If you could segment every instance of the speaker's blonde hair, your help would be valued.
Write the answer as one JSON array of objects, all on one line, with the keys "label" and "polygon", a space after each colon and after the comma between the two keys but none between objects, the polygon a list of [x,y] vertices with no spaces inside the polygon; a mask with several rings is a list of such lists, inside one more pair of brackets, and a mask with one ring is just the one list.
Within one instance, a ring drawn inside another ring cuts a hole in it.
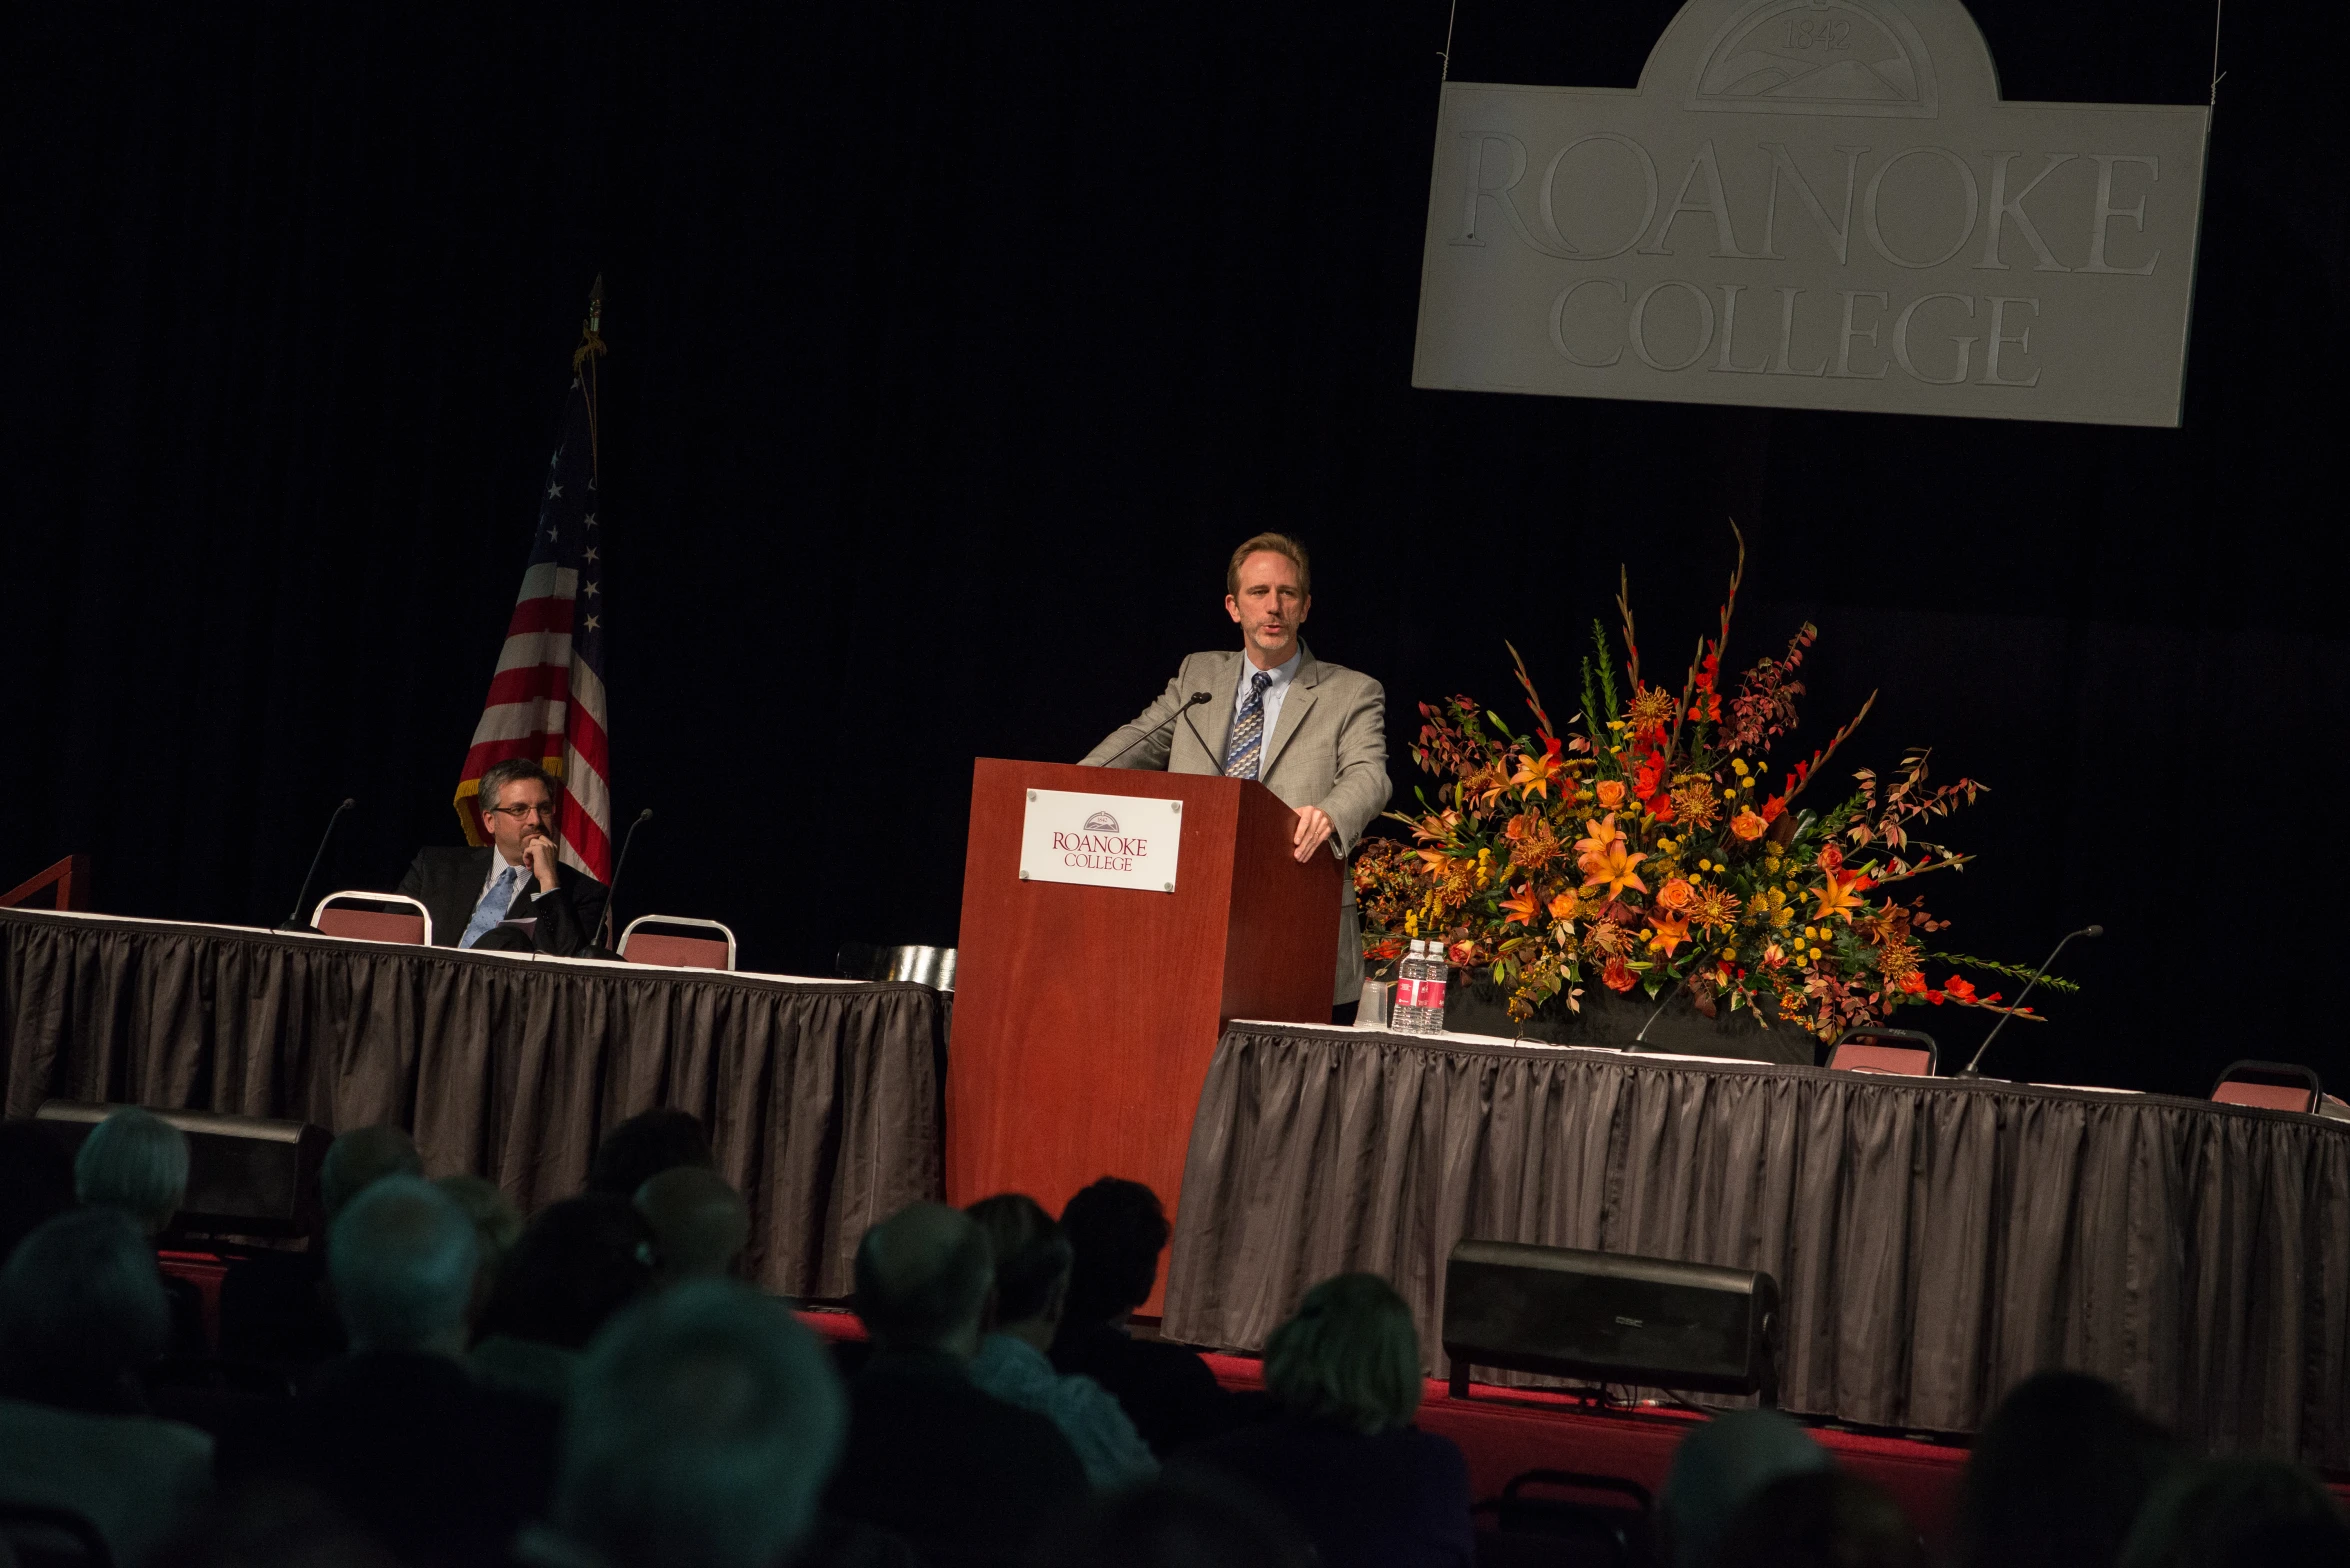
[{"label": "speaker's blonde hair", "polygon": [[1237,597],[1238,571],[1249,556],[1263,552],[1276,553],[1290,560],[1297,568],[1300,596],[1310,597],[1311,590],[1309,557],[1305,547],[1290,536],[1276,532],[1264,532],[1251,537],[1236,548],[1229,561],[1227,571],[1227,593]]}]

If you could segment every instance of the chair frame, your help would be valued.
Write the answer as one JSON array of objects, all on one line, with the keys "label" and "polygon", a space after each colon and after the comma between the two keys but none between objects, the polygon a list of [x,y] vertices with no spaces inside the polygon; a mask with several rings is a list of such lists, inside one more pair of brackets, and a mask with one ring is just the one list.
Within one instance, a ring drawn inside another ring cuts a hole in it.
[{"label": "chair frame", "polygon": [[1879,1076],[1914,1076],[1918,1075],[1893,1073],[1873,1068],[1838,1068],[1833,1065],[1837,1051],[1848,1044],[1864,1044],[1872,1041],[1883,1042],[1888,1049],[1922,1048],[1927,1055],[1927,1072],[1922,1076],[1939,1077],[1939,1043],[1923,1031],[1877,1026],[1860,1026],[1845,1030],[1830,1047],[1825,1065],[1831,1070],[1856,1072]]},{"label": "chair frame", "polygon": [[676,926],[684,926],[717,931],[724,934],[727,952],[725,971],[734,973],[737,968],[737,943],[735,935],[724,923],[711,919],[646,914],[635,918],[623,929],[616,950],[625,962],[630,938],[639,928],[649,923]]},{"label": "chair frame", "polygon": [[[338,900],[348,899],[365,900],[380,903],[405,904],[422,916],[424,924],[424,936],[421,945],[429,947],[433,945],[433,924],[430,910],[420,901],[407,895],[359,890],[344,890],[330,893],[321,898],[314,907],[309,923],[314,928],[318,927],[319,919],[328,906]],[[376,940],[380,939],[344,937],[337,940]]]}]

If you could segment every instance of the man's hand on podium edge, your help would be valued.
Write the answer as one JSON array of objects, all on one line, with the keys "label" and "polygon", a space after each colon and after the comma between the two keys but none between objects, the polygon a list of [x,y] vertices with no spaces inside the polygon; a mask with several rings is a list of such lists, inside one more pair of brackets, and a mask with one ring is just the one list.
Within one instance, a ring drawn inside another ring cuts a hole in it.
[{"label": "man's hand on podium edge", "polygon": [[533,832],[524,845],[528,865],[535,878],[540,892],[552,892],[558,887],[557,856],[554,840],[543,833]]},{"label": "man's hand on podium edge", "polygon": [[1309,806],[1297,809],[1298,822],[1293,839],[1295,859],[1300,863],[1306,863],[1317,849],[1321,848],[1332,835],[1334,826],[1330,818],[1318,807]]}]

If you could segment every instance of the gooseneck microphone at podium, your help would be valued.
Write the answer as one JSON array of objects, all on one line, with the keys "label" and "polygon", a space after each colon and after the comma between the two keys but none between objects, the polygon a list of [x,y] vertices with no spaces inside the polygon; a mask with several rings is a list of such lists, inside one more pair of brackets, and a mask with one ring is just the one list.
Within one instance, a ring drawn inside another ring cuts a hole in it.
[{"label": "gooseneck microphone at podium", "polygon": [[[1117,753],[1100,766],[1113,766],[1136,747],[1164,730],[1170,729],[1179,717],[1189,723],[1189,710],[1214,700],[1211,692],[1203,690],[1192,693],[1187,701],[1172,714],[1133,739]],[[1193,725],[1194,738],[1200,738],[1203,748],[1212,752]]]},{"label": "gooseneck microphone at podium", "polygon": [[1965,1067],[1953,1076],[1963,1079],[1978,1079],[1982,1076],[1978,1070],[1979,1064],[2005,1024],[2014,1014],[2068,943],[2076,937],[2098,938],[2105,934],[2102,925],[2093,924],[2064,936],[2035,972],[2008,1012],[2003,1013]]},{"label": "gooseneck microphone at podium", "polygon": [[285,933],[315,933],[315,928],[303,917],[303,910],[325,850],[342,816],[356,806],[355,798],[345,798],[332,814],[315,852],[292,909],[286,919],[273,929]]}]

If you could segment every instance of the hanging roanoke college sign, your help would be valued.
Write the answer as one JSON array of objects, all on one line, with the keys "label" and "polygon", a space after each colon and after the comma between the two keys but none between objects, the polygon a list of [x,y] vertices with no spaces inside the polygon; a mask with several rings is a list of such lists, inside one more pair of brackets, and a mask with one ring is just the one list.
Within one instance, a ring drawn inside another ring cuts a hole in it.
[{"label": "hanging roanoke college sign", "polygon": [[1429,209],[1413,385],[1426,388],[2148,425],[2178,424],[2208,123],[2207,108],[2003,102],[1986,44],[1957,0],[1689,0],[1656,44],[1635,91],[1447,83],[1443,95]]},{"label": "hanging roanoke college sign", "polygon": [[1021,880],[1080,883],[1170,893],[1176,890],[1182,802],[1174,799],[1028,789],[1018,872]]}]

